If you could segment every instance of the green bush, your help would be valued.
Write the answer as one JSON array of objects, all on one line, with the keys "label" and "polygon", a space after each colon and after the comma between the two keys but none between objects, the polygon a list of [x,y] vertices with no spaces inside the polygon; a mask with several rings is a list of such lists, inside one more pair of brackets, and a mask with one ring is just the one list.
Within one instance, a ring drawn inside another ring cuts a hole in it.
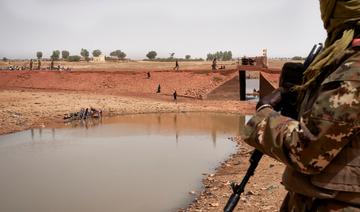
[{"label": "green bush", "polygon": [[81,57],[77,55],[72,55],[70,56],[66,59],[70,62],[76,62],[80,61]]},{"label": "green bush", "polygon": [[292,60],[304,60],[304,58],[300,56],[296,56],[292,57]]}]

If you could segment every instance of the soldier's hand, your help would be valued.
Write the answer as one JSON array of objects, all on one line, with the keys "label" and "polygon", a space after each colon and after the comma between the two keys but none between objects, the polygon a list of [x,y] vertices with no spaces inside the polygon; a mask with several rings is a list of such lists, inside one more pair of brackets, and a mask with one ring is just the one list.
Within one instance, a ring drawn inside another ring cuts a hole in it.
[{"label": "soldier's hand", "polygon": [[257,111],[261,106],[266,105],[270,105],[274,110],[279,111],[281,108],[281,99],[282,101],[281,95],[284,89],[280,87],[280,88],[274,90],[273,92],[266,96],[260,99],[256,106]]}]

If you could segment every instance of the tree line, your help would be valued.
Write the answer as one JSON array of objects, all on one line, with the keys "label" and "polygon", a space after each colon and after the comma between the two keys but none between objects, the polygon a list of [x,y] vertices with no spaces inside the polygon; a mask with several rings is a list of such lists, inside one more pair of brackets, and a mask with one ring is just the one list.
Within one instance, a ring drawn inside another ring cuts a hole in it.
[{"label": "tree line", "polygon": [[[61,59],[66,60],[71,62],[76,61],[80,61],[82,57],[83,58],[87,61],[90,61],[90,52],[86,49],[82,48],[80,52],[80,55],[70,55],[70,52],[66,50],[64,50],[60,52],[60,50],[54,50],[52,53],[50,57],[51,60],[59,60]],[[122,60],[126,58],[126,54],[120,50],[115,50],[110,53],[110,56],[115,57],[116,57],[121,60]],[[95,50],[93,50],[92,53],[93,57],[98,57],[102,54],[101,50],[97,49]],[[38,51],[37,53],[36,51],[36,56],[39,60],[43,58],[43,53],[42,51]]]},{"label": "tree line", "polygon": [[207,59],[205,60],[214,60],[216,58],[217,60],[224,61],[228,61],[233,59],[232,56],[232,52],[230,51],[218,51],[214,53],[208,53],[207,55]]},{"label": "tree line", "polygon": [[[73,61],[80,61],[82,58],[87,61],[90,61],[90,53],[88,49],[82,48],[79,55],[71,55],[68,50],[56,50],[52,51],[50,58],[52,60],[60,60],[60,59],[72,62]],[[182,58],[178,58],[174,57],[175,53],[170,53],[170,56],[166,58],[157,58],[157,51],[151,50],[145,55],[149,60],[162,61],[173,61],[177,60],[182,61],[202,61],[205,59],[199,58],[193,58],[188,54]],[[208,53],[206,60],[212,60],[215,58],[221,61],[225,61],[232,60],[232,51],[218,51],[214,53]],[[110,53],[111,58],[107,57],[105,59],[117,59],[122,60],[126,59],[126,53],[120,50],[115,50]],[[99,57],[102,53],[102,51],[98,49],[92,51],[92,57]],[[43,58],[43,51],[37,51],[36,56],[39,60]],[[2,61],[9,60],[5,56]]]},{"label": "tree line", "polygon": [[144,60],[149,60],[161,62],[170,62],[178,60],[179,61],[204,61],[204,59],[200,58],[192,58],[191,55],[187,54],[184,58],[178,58],[174,57],[175,53],[170,53],[169,57],[165,58],[157,58],[157,52],[153,50],[151,51],[147,52],[146,57],[149,58]]}]

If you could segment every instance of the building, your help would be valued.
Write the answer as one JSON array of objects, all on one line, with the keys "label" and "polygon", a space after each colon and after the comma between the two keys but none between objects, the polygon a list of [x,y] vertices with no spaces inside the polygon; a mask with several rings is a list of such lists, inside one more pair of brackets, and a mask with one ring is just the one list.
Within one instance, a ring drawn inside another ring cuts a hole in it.
[{"label": "building", "polygon": [[97,57],[93,57],[93,62],[96,63],[104,63],[105,61],[105,56],[106,55],[102,54],[101,55]]}]

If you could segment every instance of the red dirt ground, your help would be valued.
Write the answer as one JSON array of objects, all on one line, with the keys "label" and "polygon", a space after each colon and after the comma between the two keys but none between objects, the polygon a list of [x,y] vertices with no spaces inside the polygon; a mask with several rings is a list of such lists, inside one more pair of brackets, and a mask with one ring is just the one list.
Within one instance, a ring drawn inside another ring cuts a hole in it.
[{"label": "red dirt ground", "polygon": [[134,72],[124,71],[118,72],[107,70],[102,72],[89,70],[85,71],[4,71],[0,72],[0,89],[39,89],[57,91],[84,91],[94,93],[115,94],[129,96],[149,96],[153,97],[157,90],[159,83],[161,87],[161,95],[156,95],[157,98],[165,98],[162,96],[170,96],[176,90],[178,95],[194,98],[202,98],[211,90],[223,82],[233,77],[237,72],[233,70],[211,72],[213,71],[183,71],[179,72],[169,71],[158,71],[150,72],[151,76],[148,80],[146,71],[138,71]]}]

